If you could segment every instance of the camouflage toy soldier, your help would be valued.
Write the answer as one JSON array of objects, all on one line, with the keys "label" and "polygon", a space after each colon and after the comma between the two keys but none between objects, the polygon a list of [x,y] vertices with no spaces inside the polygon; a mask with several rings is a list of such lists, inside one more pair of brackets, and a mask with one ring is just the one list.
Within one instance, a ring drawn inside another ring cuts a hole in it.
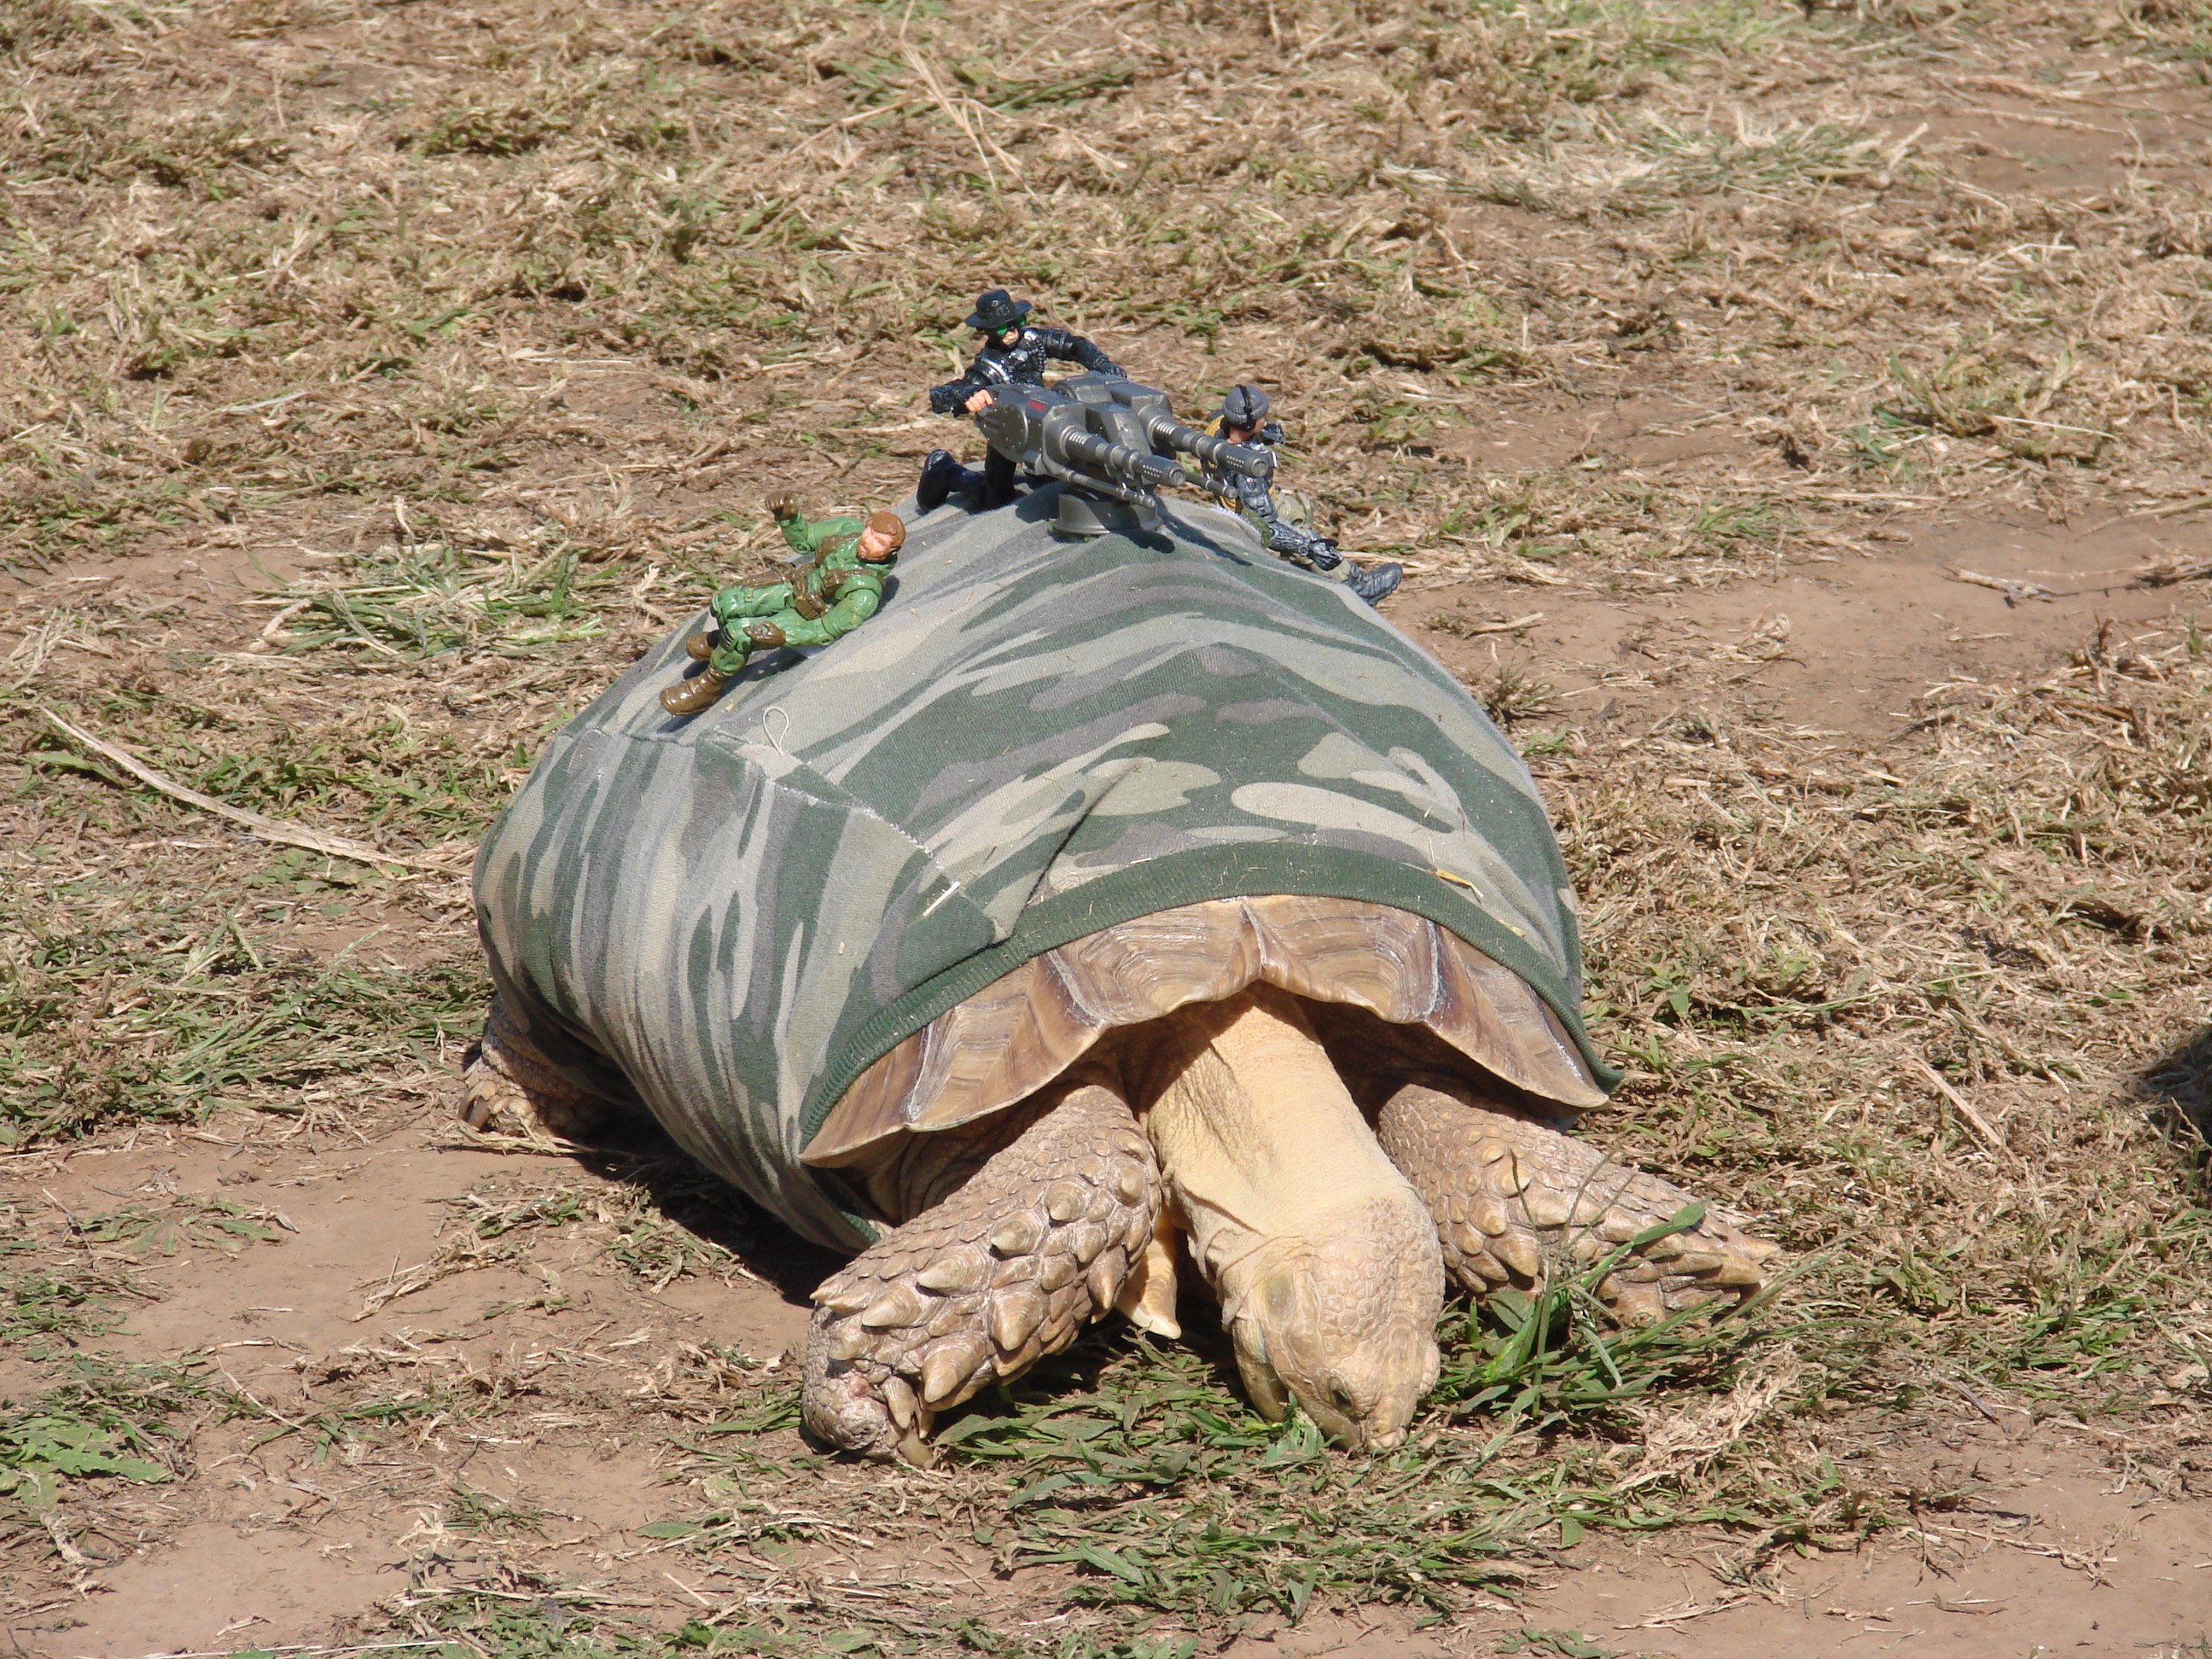
[{"label": "camouflage toy soldier", "polygon": [[689,717],[711,706],[757,649],[827,646],[873,617],[884,597],[884,579],[905,539],[905,523],[896,514],[878,510],[866,518],[838,517],[808,523],[793,497],[782,496],[769,507],[790,549],[814,560],[785,582],[754,586],[733,586],[716,592],[709,606],[718,626],[686,641],[690,656],[708,665],[703,672],[660,693],[660,703],[672,714]]},{"label": "camouflage toy soldier", "polygon": [[[1033,327],[1023,321],[1032,308],[1030,301],[1013,300],[1005,289],[991,289],[981,294],[964,325],[986,338],[965,374],[929,390],[929,409],[939,414],[975,414],[991,402],[997,386],[1042,385],[1048,360],[1073,362],[1090,372],[1120,377],[1122,372],[1098,347],[1084,337],[1058,327]],[[952,494],[975,483],[975,474],[946,450],[939,449],[927,457],[916,493],[920,510],[929,512]],[[1015,462],[994,450],[987,450],[978,508],[988,511],[1013,501]]]},{"label": "camouflage toy soldier", "polygon": [[[1205,486],[1224,505],[1240,514],[1259,532],[1268,549],[1286,561],[1342,582],[1358,597],[1374,605],[1396,590],[1403,577],[1403,567],[1394,562],[1363,567],[1345,561],[1333,540],[1313,533],[1309,507],[1301,498],[1285,490],[1278,499],[1269,481],[1237,475],[1209,473]],[[1265,392],[1255,386],[1239,384],[1228,392],[1212,434],[1232,442],[1273,450],[1285,437],[1280,424],[1267,418],[1270,403]]]}]

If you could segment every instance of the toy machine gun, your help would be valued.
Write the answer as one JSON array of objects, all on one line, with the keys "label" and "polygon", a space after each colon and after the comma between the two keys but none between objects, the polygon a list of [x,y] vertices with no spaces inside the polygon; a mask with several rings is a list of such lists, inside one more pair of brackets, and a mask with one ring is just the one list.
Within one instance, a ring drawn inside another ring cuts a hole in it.
[{"label": "toy machine gun", "polygon": [[1164,391],[1098,374],[1065,378],[1051,387],[1016,384],[999,389],[994,402],[975,416],[975,424],[993,449],[1024,470],[1063,483],[1053,530],[1070,538],[1148,532],[1160,526],[1160,487],[1201,482],[1200,474],[1186,463],[1194,459],[1206,471],[1262,479],[1272,477],[1273,457],[1265,450],[1209,436],[1176,420]]}]

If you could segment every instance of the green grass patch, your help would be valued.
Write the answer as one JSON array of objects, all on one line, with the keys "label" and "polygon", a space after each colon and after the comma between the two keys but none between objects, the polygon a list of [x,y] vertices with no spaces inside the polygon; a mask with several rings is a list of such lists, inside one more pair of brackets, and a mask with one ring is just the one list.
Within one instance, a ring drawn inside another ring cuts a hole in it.
[{"label": "green grass patch", "polygon": [[296,1435],[303,1437],[310,1458],[319,1464],[382,1433],[431,1420],[482,1413],[481,1401],[459,1387],[434,1386],[421,1389],[404,1389],[387,1397],[366,1399],[291,1418],[263,1406],[258,1414],[274,1419],[276,1425],[258,1434],[252,1443],[258,1449]]},{"label": "green grass patch", "polygon": [[[1429,1412],[1401,1449],[1355,1460],[1330,1449],[1302,1416],[1275,1425],[1256,1417],[1232,1386],[1225,1343],[1202,1332],[1171,1348],[1142,1339],[1093,1337],[981,1400],[939,1434],[962,1476],[956,1495],[914,1491],[913,1502],[955,1504],[964,1532],[1007,1570],[1047,1565],[1074,1572],[1073,1601],[1111,1613],[1094,1638],[1132,1640],[1152,1618],[1198,1629],[1266,1610],[1297,1620],[1316,1603],[1401,1601],[1449,1613],[1475,1588],[1516,1577],[1515,1553],[1576,1542],[1589,1529],[1655,1530],[1696,1521],[1760,1529],[1816,1526],[1827,1492],[1690,1480],[1672,1466],[1620,1480],[1637,1413],[1673,1389],[1726,1390],[1747,1357],[1773,1336],[1754,1313],[1719,1319],[1686,1317],[1626,1333],[1607,1328],[1590,1295],[1594,1268],[1534,1298],[1504,1297],[1445,1321],[1445,1369]],[[835,1522],[786,1495],[809,1484],[824,1461],[787,1439],[796,1407],[788,1381],[763,1380],[750,1408],[693,1437],[691,1472],[720,1507],[644,1532],[712,1558],[722,1549],[776,1556]]]},{"label": "green grass patch", "polygon": [[404,662],[473,647],[519,653],[600,636],[605,632],[591,601],[607,602],[625,579],[623,570],[581,566],[578,547],[564,542],[526,560],[507,552],[471,551],[448,541],[418,543],[350,562],[343,580],[300,585],[282,593],[300,605],[283,649],[289,653],[364,650]]},{"label": "green grass patch", "polygon": [[456,1638],[449,1647],[426,1650],[449,1659],[689,1659],[689,1656],[727,1655],[750,1659],[823,1659],[829,1655],[886,1656],[913,1651],[895,1627],[867,1628],[786,1615],[727,1622],[696,1620],[665,1631],[635,1617],[600,1610],[589,1595],[569,1591],[553,1581],[530,1575],[525,1580],[537,1594],[521,1606],[507,1597],[467,1592],[415,1592],[410,1624],[427,1636]]},{"label": "green grass patch", "polygon": [[16,1349],[27,1358],[40,1361],[90,1339],[110,1334],[121,1326],[125,1316],[111,1304],[118,1287],[106,1276],[60,1275],[46,1269],[0,1276],[0,1346]]},{"label": "green grass patch", "polygon": [[103,1358],[73,1360],[67,1381],[26,1407],[0,1402],[0,1503],[11,1503],[35,1513],[51,1510],[76,1483],[113,1479],[139,1485],[173,1480],[182,1466],[185,1431],[179,1419],[221,1407],[222,1396],[195,1372],[170,1366],[125,1364]]},{"label": "green grass patch", "polygon": [[219,1195],[178,1194],[162,1205],[136,1205],[73,1221],[72,1232],[88,1243],[116,1245],[137,1255],[173,1255],[187,1248],[211,1249],[230,1255],[254,1243],[276,1243],[282,1237],[282,1224],[270,1211],[252,1209]]}]

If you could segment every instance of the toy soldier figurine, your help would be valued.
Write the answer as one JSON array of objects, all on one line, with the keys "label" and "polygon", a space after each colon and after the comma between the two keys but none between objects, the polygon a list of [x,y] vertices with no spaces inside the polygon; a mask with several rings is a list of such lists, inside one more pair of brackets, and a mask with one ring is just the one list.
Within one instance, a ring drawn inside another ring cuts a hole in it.
[{"label": "toy soldier figurine", "polygon": [[671,714],[688,717],[711,706],[757,649],[828,645],[860,625],[877,611],[884,599],[884,580],[905,538],[905,524],[896,514],[878,510],[863,520],[838,516],[809,524],[791,496],[773,501],[769,507],[790,549],[815,557],[788,581],[758,586],[735,586],[719,591],[709,603],[717,627],[687,641],[688,654],[707,665],[703,672],[660,693],[660,702]]},{"label": "toy soldier figurine", "polygon": [[[1224,473],[1207,473],[1204,487],[1258,530],[1267,548],[1288,562],[1342,582],[1358,597],[1374,605],[1396,590],[1403,577],[1402,565],[1382,562],[1366,568],[1350,563],[1339,553],[1334,541],[1312,532],[1310,507],[1297,496],[1283,491],[1279,508],[1270,480]],[[1265,392],[1257,386],[1241,384],[1232,387],[1225,398],[1212,434],[1235,443],[1273,449],[1285,437],[1281,425],[1267,418],[1270,403]]]},{"label": "toy soldier figurine", "polygon": [[[1091,372],[1119,377],[1122,371],[1089,339],[1061,328],[1030,326],[1023,320],[1033,307],[1028,301],[1014,301],[1006,289],[992,289],[981,294],[964,325],[985,337],[968,371],[957,380],[930,388],[929,408],[938,414],[975,414],[989,404],[998,386],[1042,385],[1048,360],[1072,362]],[[947,451],[939,449],[927,457],[916,492],[919,508],[927,513],[974,481],[974,475]],[[994,450],[987,450],[978,507],[988,511],[1013,501],[1015,462]]]}]

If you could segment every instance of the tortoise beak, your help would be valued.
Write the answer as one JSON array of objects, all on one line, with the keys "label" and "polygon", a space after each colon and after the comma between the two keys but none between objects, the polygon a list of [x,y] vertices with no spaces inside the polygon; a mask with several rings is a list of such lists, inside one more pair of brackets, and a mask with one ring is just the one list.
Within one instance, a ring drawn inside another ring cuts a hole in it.
[{"label": "tortoise beak", "polygon": [[1241,1376],[1248,1395],[1258,1413],[1267,1421],[1281,1421],[1288,1413],[1291,1401],[1291,1392],[1268,1358],[1265,1336],[1253,1321],[1241,1319],[1232,1322],[1231,1329]]}]

